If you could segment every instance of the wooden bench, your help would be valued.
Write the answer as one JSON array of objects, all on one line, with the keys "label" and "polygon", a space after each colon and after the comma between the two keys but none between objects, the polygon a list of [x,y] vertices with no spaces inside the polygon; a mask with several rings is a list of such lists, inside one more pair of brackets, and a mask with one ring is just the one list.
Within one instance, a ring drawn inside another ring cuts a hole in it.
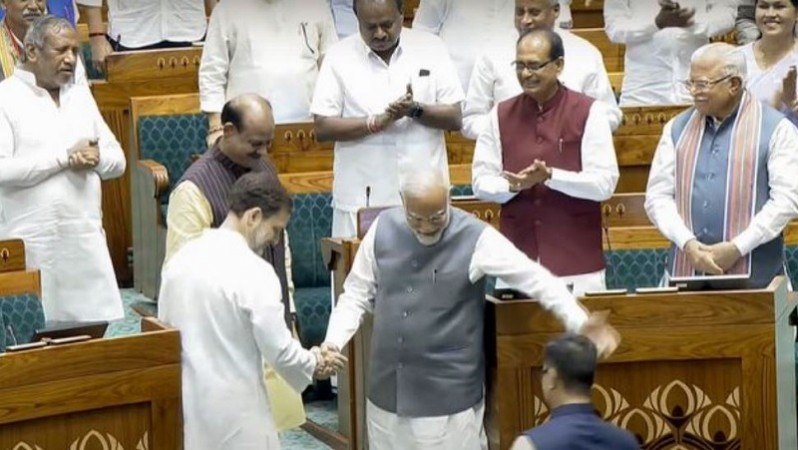
[{"label": "wooden bench", "polygon": [[599,50],[603,57],[605,66],[607,72],[624,72],[625,45],[612,43],[607,36],[603,28],[581,28],[571,30],[574,34],[585,39],[595,46]]},{"label": "wooden bench", "polygon": [[[108,57],[108,81],[92,82],[92,91],[102,115],[121,144],[125,152],[129,154],[130,134],[130,97],[198,92],[197,68],[201,49],[197,48],[186,49],[115,53]],[[104,226],[112,259],[118,280],[124,285],[130,282],[132,275],[128,262],[128,249],[132,247],[132,226],[130,200],[131,195],[130,182],[130,169],[121,178],[103,183],[103,208]]]}]

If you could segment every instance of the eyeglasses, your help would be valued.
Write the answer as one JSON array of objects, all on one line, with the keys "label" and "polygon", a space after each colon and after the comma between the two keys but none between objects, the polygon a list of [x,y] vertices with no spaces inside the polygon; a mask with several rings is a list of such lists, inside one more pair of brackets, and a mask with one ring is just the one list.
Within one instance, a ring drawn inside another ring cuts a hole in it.
[{"label": "eyeglasses", "polygon": [[443,210],[431,216],[427,217],[421,217],[409,212],[406,212],[406,217],[409,222],[415,224],[419,224],[425,222],[434,225],[440,225],[446,222],[447,214],[448,210]]},{"label": "eyeglasses", "polygon": [[542,63],[528,63],[521,61],[516,60],[512,62],[512,64],[517,72],[522,72],[526,70],[533,72],[537,72],[541,70],[551,63],[556,61],[559,58],[555,58]]},{"label": "eyeglasses", "polygon": [[726,80],[731,78],[733,75],[728,75],[716,80],[687,80],[683,81],[684,86],[690,91],[695,90],[705,91]]}]

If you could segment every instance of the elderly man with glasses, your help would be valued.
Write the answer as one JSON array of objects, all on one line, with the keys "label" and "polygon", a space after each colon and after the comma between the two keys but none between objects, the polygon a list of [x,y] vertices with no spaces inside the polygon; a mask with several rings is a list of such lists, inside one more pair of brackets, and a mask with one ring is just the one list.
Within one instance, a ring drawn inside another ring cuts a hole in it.
[{"label": "elderly man with glasses", "polygon": [[501,232],[530,258],[537,261],[572,286],[575,294],[604,289],[605,285],[600,202],[611,197],[615,189],[619,173],[605,104],[567,88],[557,79],[563,69],[564,52],[562,40],[558,34],[548,29],[536,29],[522,35],[518,42],[515,70],[524,93],[498,104],[490,114],[490,124],[477,140],[472,169],[474,194],[481,199],[502,204],[501,217]]},{"label": "elderly man with glasses", "polygon": [[650,219],[672,243],[668,271],[671,276],[686,277],[704,274],[748,276],[750,289],[766,287],[773,277],[784,273],[784,249],[783,229],[798,211],[798,164],[798,131],[782,114],[761,102],[745,90],[746,63],[743,54],[731,45],[719,43],[701,47],[692,55],[689,80],[685,84],[694,99],[694,106],[671,120],[665,127],[652,164],[646,195],[645,208]]}]

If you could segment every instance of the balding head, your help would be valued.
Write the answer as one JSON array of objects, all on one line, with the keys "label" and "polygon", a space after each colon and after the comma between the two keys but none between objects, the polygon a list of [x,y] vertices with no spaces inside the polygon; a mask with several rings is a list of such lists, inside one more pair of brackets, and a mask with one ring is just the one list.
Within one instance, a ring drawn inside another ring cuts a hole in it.
[{"label": "balding head", "polygon": [[691,58],[690,79],[687,86],[690,87],[696,109],[703,114],[720,119],[724,119],[729,116],[739,103],[744,91],[744,82],[746,70],[746,63],[743,55],[736,47],[725,43],[712,43],[704,46],[695,51]]},{"label": "balding head", "polygon": [[422,244],[427,245],[433,245],[439,241],[448,223],[449,215],[449,185],[445,180],[443,175],[439,170],[429,167],[423,167],[407,171],[401,182],[401,193],[408,225]]},{"label": "balding head", "polygon": [[274,137],[275,124],[271,104],[264,98],[255,94],[245,94],[229,100],[224,106],[221,115],[221,119],[224,129],[224,134],[220,146],[221,151],[236,163],[244,167],[253,168],[258,164],[258,159],[266,157]]}]

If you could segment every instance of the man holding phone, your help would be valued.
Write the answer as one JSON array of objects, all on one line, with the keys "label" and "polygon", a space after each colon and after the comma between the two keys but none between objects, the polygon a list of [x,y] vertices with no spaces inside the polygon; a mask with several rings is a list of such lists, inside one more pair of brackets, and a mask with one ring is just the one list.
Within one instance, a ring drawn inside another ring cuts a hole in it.
[{"label": "man holding phone", "polygon": [[448,166],[444,135],[444,130],[460,130],[462,119],[460,103],[464,97],[455,68],[442,41],[432,34],[411,29],[403,29],[402,0],[357,0],[354,4],[360,32],[341,41],[330,49],[321,68],[311,109],[314,115],[317,138],[321,141],[335,141],[333,200],[334,211],[332,233],[333,237],[354,237],[356,233],[356,212],[367,205],[396,206],[401,204],[399,192],[400,179],[409,167],[425,162],[438,170],[448,179]]}]

